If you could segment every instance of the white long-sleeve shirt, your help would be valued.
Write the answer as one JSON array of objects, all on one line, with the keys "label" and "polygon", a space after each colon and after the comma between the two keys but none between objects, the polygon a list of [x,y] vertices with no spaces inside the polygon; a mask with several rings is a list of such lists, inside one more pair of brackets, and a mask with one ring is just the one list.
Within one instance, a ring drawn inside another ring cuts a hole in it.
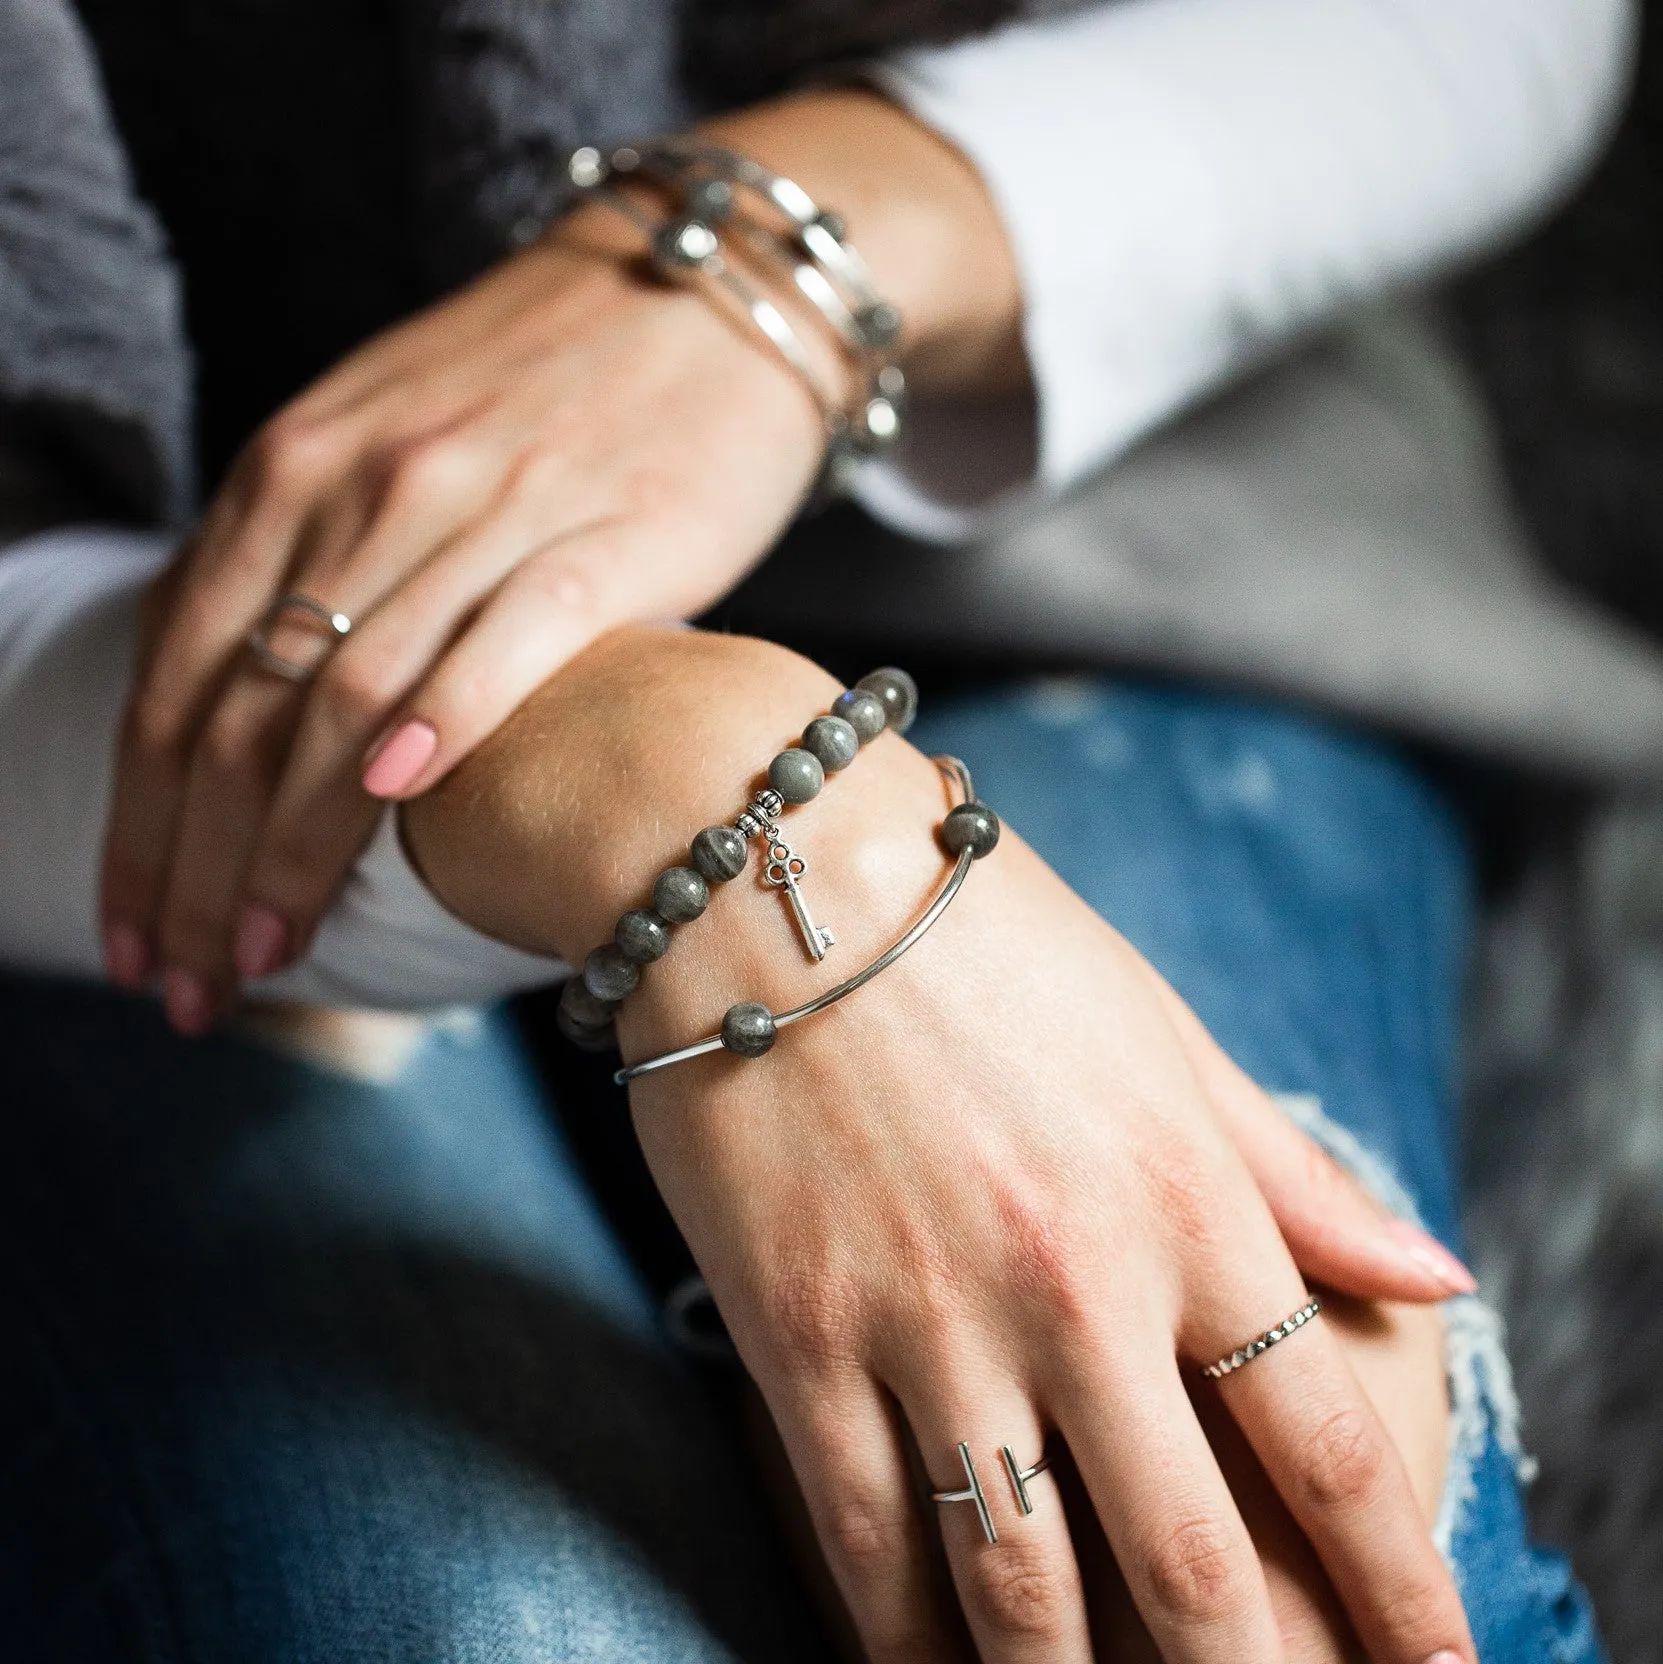
[{"label": "white long-sleeve shirt", "polygon": [[[960,538],[989,510],[989,493],[1054,492],[1102,464],[1248,366],[1370,295],[1423,280],[1501,239],[1553,202],[1593,157],[1624,87],[1635,23],[1630,0],[1121,0],[1067,17],[1019,24],[953,47],[903,54],[875,72],[891,93],[957,145],[981,171],[1002,213],[1022,277],[1033,400],[974,413],[977,445],[964,444],[965,412],[926,412],[909,465],[869,476],[860,494],[875,514],[919,536]],[[157,537],[85,527],[43,534],[0,553],[0,963],[98,977],[97,871],[120,711],[131,678],[139,591],[168,555]],[[562,967],[491,942],[445,913],[404,861],[389,814],[304,960],[254,991],[339,1004],[418,1008],[493,997],[558,976]]]}]

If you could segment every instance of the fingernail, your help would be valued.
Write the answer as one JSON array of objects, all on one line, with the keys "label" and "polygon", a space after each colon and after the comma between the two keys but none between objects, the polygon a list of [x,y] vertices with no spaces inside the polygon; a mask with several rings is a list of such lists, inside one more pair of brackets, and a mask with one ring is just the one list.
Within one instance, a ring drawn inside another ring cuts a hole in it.
[{"label": "fingernail", "polygon": [[1460,1654],[1452,1649],[1440,1649],[1426,1659],[1425,1664],[1467,1664],[1467,1660]]},{"label": "fingernail", "polygon": [[123,988],[136,991],[144,986],[150,971],[150,954],[145,938],[134,926],[118,922],[106,923],[103,936],[105,962],[111,980]]},{"label": "fingernail", "polygon": [[1408,1258],[1453,1294],[1471,1294],[1477,1291],[1478,1285],[1470,1270],[1441,1244],[1422,1230],[1403,1220],[1392,1220],[1387,1227],[1388,1233],[1399,1245]]},{"label": "fingernail", "polygon": [[411,720],[398,728],[368,757],[362,779],[363,788],[372,795],[383,798],[395,797],[407,790],[432,758],[438,747],[437,731],[427,722]]},{"label": "fingernail", "polygon": [[162,985],[164,1011],[169,1024],[180,1034],[187,1037],[199,1037],[208,1031],[213,1021],[212,1002],[205,982],[193,973],[171,968],[164,974]]},{"label": "fingernail", "polygon": [[289,926],[283,916],[265,904],[250,904],[244,908],[235,933],[233,955],[239,977],[245,980],[255,980],[272,974],[283,963],[289,940]]}]

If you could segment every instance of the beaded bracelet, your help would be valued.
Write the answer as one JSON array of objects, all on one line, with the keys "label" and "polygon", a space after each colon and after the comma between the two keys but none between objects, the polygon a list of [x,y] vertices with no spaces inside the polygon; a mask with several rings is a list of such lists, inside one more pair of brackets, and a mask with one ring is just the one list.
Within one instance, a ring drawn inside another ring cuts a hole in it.
[{"label": "beaded bracelet", "polygon": [[836,942],[833,933],[813,920],[799,886],[808,862],[783,838],[778,820],[787,806],[806,803],[819,794],[827,776],[849,766],[861,748],[887,729],[904,734],[917,714],[917,687],[907,672],[891,667],[871,672],[835,699],[829,713],[808,723],[797,746],[782,750],[769,764],[766,784],[732,823],[708,826],[691,841],[690,863],[661,871],[653,886],[651,906],[629,909],[618,918],[612,941],[595,948],[562,991],[556,1018],[562,1034],[585,1050],[604,1050],[615,1044],[614,1016],[619,1005],[636,987],[642,967],[661,958],[670,946],[673,926],[692,922],[707,910],[711,886],[737,878],[748,864],[750,838],[764,840],[763,881],[784,895],[811,959],[819,962]]},{"label": "beaded bracelet", "polygon": [[859,972],[806,1003],[776,1015],[760,1002],[740,1002],[727,1010],[719,1033],[691,1044],[616,1070],[613,1081],[623,1086],[643,1076],[721,1049],[742,1058],[760,1057],[772,1049],[780,1029],[828,1008],[859,989],[893,964],[934,925],[963,886],[972,864],[995,848],[1002,830],[996,813],[976,799],[970,772],[960,760],[947,755],[933,759],[949,780],[958,783],[962,801],[947,814],[940,827],[941,842],[956,859],[947,880],[921,916],[900,939]]}]

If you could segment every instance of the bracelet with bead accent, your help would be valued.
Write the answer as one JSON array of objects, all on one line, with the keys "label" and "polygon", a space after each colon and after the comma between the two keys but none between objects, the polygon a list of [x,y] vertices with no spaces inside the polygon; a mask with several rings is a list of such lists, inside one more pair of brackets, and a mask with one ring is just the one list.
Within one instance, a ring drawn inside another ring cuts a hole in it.
[{"label": "bracelet with bead accent", "polygon": [[732,823],[707,826],[692,839],[688,863],[666,868],[654,881],[650,905],[628,909],[618,918],[612,940],[594,949],[562,991],[556,1019],[562,1033],[582,1049],[600,1051],[616,1045],[614,1019],[619,1005],[637,986],[642,968],[662,957],[671,945],[674,928],[700,918],[709,904],[711,887],[737,879],[748,865],[752,838],[763,843],[762,882],[784,895],[810,957],[819,962],[836,942],[831,930],[814,922],[799,886],[808,864],[783,836],[779,820],[787,807],[807,803],[819,794],[827,777],[851,765],[861,748],[887,729],[904,734],[917,714],[917,686],[906,672],[890,667],[870,673],[835,699],[829,713],[810,721],[797,745],[778,752],[769,765],[766,782]]},{"label": "bracelet with bead accent", "polygon": [[915,923],[890,947],[860,971],[807,1002],[777,1015],[760,1002],[744,1001],[729,1007],[718,1033],[691,1044],[629,1065],[615,1072],[613,1081],[623,1086],[643,1076],[721,1050],[739,1058],[757,1058],[771,1051],[781,1029],[818,1013],[859,990],[908,952],[939,919],[965,882],[973,863],[989,853],[998,843],[1001,827],[995,811],[976,799],[969,770],[957,757],[939,756],[933,760],[948,779],[958,785],[962,799],[942,821],[938,835],[943,846],[956,860],[942,887]]}]

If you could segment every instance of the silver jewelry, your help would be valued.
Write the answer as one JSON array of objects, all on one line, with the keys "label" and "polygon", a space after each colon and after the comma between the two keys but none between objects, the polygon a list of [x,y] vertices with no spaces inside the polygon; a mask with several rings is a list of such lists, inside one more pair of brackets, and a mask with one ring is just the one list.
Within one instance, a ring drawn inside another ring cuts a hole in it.
[{"label": "silver jewelry", "polygon": [[311,680],[321,666],[322,657],[310,665],[283,656],[272,648],[270,635],[285,616],[293,614],[323,628],[331,637],[323,659],[350,634],[353,624],[350,617],[301,592],[289,592],[274,601],[258,624],[248,635],[247,644],[256,661],[266,670],[296,684],[303,684]]},{"label": "silver jewelry", "polygon": [[[623,145],[606,152],[584,145],[568,161],[568,175],[581,191],[599,195],[627,214],[650,239],[655,264],[663,275],[675,275],[674,268],[698,269],[724,286],[818,396],[829,442],[815,499],[844,490],[860,461],[895,444],[904,427],[905,376],[890,354],[903,326],[899,310],[879,296],[863,258],[847,239],[841,215],[820,208],[799,186],[736,151],[674,137]],[[831,402],[783,314],[720,260],[720,227],[732,220],[751,247],[783,269],[863,369],[864,387],[844,409]],[[682,216],[655,223],[636,204],[612,191],[611,181],[634,174],[680,192]],[[736,213],[739,190],[773,211],[774,223],[766,226]]]},{"label": "silver jewelry", "polygon": [[693,217],[656,219],[624,193],[600,182],[586,188],[587,193],[624,216],[648,239],[652,267],[665,281],[686,283],[701,278],[716,284],[729,295],[752,326],[773,346],[808,391],[820,415],[829,446],[835,448],[847,427],[847,418],[823,382],[793,325],[775,304],[732,269],[721,253],[719,236],[711,226]]},{"label": "silver jewelry", "polygon": [[971,1502],[975,1504],[983,1532],[988,1544],[997,1544],[998,1536],[973,1461],[968,1443],[960,1442],[957,1447],[968,1483],[967,1488],[954,1491],[931,1491],[931,1500],[937,1504]]},{"label": "silver jewelry", "polygon": [[897,942],[859,972],[806,1003],[776,1015],[758,1002],[745,1002],[728,1008],[721,1033],[618,1070],[613,1077],[617,1084],[626,1084],[647,1074],[724,1049],[743,1057],[761,1056],[773,1047],[778,1030],[824,1010],[856,991],[892,965],[934,925],[962,887],[973,863],[996,845],[1000,826],[994,812],[976,801],[970,772],[961,760],[945,755],[933,759],[944,775],[959,787],[963,801],[943,821],[942,838],[957,860],[938,893],[921,916]]},{"label": "silver jewelry", "polygon": [[1321,1310],[1321,1300],[1313,1296],[1306,1305],[1293,1313],[1281,1323],[1227,1356],[1204,1368],[1202,1372],[1208,1378],[1219,1379],[1241,1368],[1317,1316]]},{"label": "silver jewelry", "polygon": [[1020,1466],[1011,1447],[1007,1445],[1001,1447],[1001,1456],[1017,1502],[1021,1512],[1025,1517],[1035,1512],[1027,1488],[1027,1481],[1047,1471],[1050,1465],[1049,1459],[1043,1455],[1034,1465],[1025,1469]]}]

